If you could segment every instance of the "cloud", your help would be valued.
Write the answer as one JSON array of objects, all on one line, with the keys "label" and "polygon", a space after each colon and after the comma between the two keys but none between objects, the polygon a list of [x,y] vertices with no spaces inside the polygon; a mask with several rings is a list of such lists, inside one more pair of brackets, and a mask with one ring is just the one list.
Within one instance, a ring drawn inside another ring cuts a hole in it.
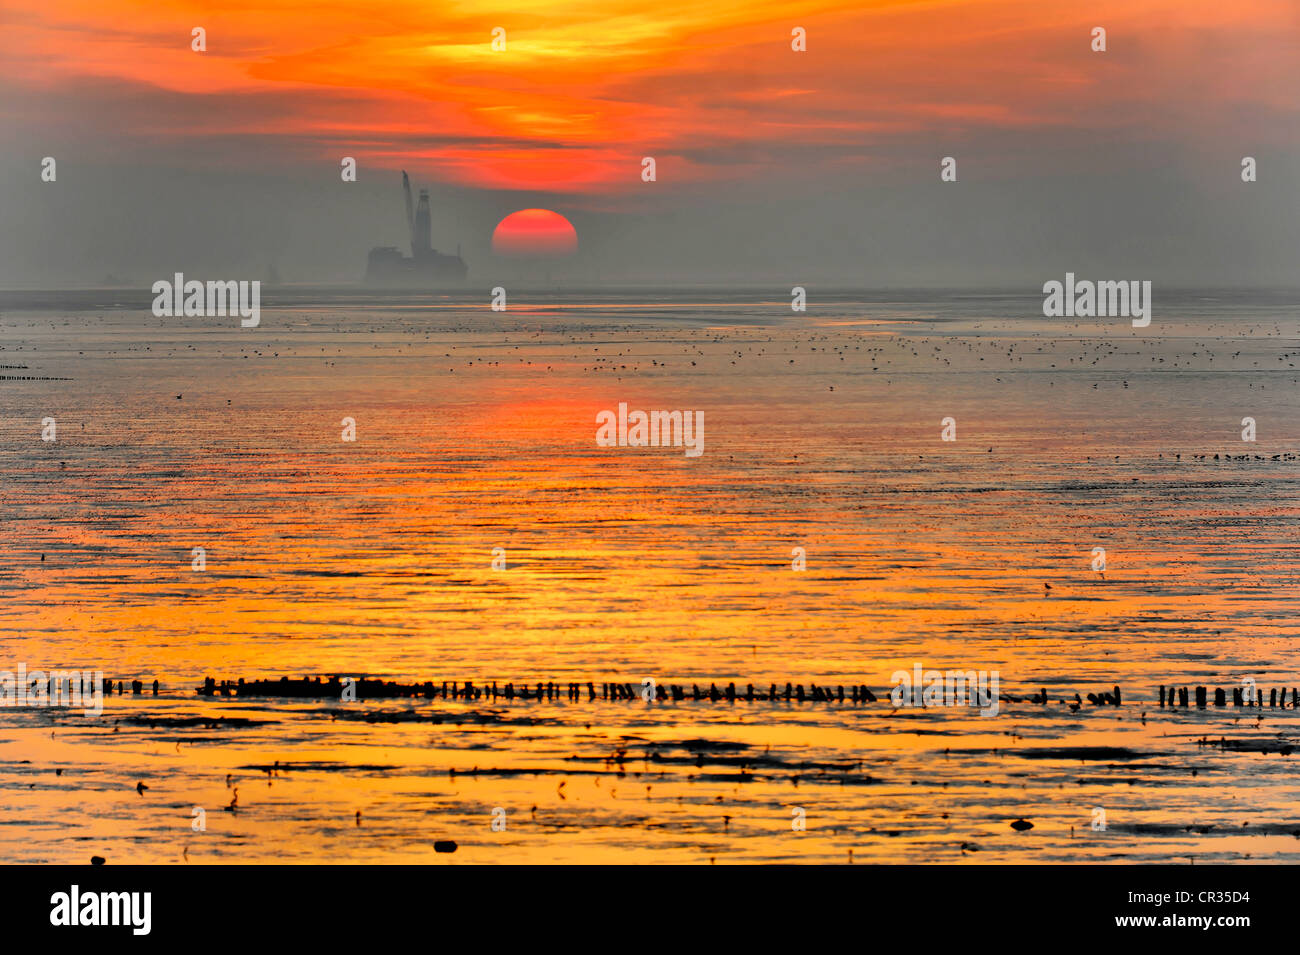
[{"label": "cloud", "polygon": [[[69,117],[85,125],[84,149],[119,156],[133,148],[190,158],[194,145],[225,162],[300,162],[311,150],[323,159],[345,145],[384,163],[412,162],[406,150],[452,181],[468,185],[585,192],[636,189],[641,155],[664,158],[677,182],[715,181],[727,165],[733,175],[777,178],[881,161],[905,144],[953,144],[990,152],[1000,139],[1024,130],[1076,142],[1139,135],[1156,142],[1206,142],[1233,131],[1273,129],[1293,143],[1297,68],[1295,14],[1287,2],[1246,0],[1229,15],[1221,4],[1157,0],[1104,4],[980,0],[965,3],[657,4],[622,2],[517,5],[510,13],[472,3],[441,11],[432,25],[426,4],[403,0],[384,5],[382,16],[331,0],[307,8],[282,0],[243,3],[211,15],[183,3],[56,2],[42,13],[27,11],[9,31],[3,78],[12,95],[5,116],[30,135],[66,129]],[[1110,30],[1110,51],[1095,55],[1088,46],[1094,23]],[[793,53],[788,42],[792,24],[808,29],[808,53]],[[189,49],[191,25],[208,29],[208,53]],[[506,52],[491,51],[491,29],[507,29]],[[221,142],[245,142],[258,138],[257,151],[220,149]],[[1252,110],[1247,124],[1237,114],[1244,103]]]}]

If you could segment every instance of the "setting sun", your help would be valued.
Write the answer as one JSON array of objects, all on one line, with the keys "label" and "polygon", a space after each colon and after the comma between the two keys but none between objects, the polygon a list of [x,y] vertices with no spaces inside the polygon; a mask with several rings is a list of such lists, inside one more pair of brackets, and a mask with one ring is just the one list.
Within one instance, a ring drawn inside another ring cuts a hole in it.
[{"label": "setting sun", "polygon": [[493,251],[500,255],[521,258],[556,258],[571,255],[577,249],[577,234],[571,223],[563,216],[550,210],[534,208],[517,211],[504,218],[494,230],[492,241]]}]

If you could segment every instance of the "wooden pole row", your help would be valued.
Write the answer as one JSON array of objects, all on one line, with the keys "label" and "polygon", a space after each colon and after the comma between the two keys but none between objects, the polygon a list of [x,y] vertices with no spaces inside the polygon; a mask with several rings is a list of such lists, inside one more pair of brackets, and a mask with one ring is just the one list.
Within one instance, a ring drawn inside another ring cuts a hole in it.
[{"label": "wooden pole row", "polygon": [[[77,686],[79,691],[86,694],[94,693],[95,679],[86,679],[76,670],[67,672],[64,677],[58,678],[51,676],[38,680],[27,679],[27,691],[29,696],[33,687],[42,686],[47,696],[53,696],[56,681],[62,686]],[[107,696],[116,693],[121,696],[129,685],[132,695],[141,695],[147,685],[140,680],[123,681],[110,678],[103,678],[101,688],[103,695]],[[156,678],[151,685],[152,695],[158,695],[161,685]]]},{"label": "wooden pole row", "polygon": [[[388,681],[331,676],[299,679],[253,680],[218,681],[208,676],[197,693],[210,697],[350,698],[360,699],[399,698],[568,702],[621,701],[667,701],[839,703],[864,704],[890,700],[888,689],[879,697],[866,685],[832,686],[769,683],[766,688],[749,683],[740,689],[734,681],[722,687],[662,683],[648,680],[641,684],[624,682],[539,682],[535,684],[461,681],[429,681],[405,684]],[[1207,708],[1210,689],[1201,685],[1193,689],[1160,685],[1159,706]],[[1087,702],[1094,706],[1122,706],[1123,698],[1118,684],[1110,690],[1086,694]],[[1267,706],[1300,708],[1300,691],[1291,688],[1289,705],[1286,688],[1269,690]],[[1241,686],[1231,689],[1233,706],[1265,706],[1262,692],[1249,696]],[[1001,693],[1000,700],[1013,703],[1028,702],[1044,706],[1051,701],[1045,688],[1025,698]],[[1077,711],[1086,699],[1076,692],[1072,698],[1059,698],[1056,702]],[[1214,706],[1227,706],[1227,690],[1214,688]]]},{"label": "wooden pole row", "polygon": [[[1161,707],[1190,707],[1192,698],[1188,687],[1167,687],[1161,685],[1159,698]],[[1236,686],[1231,688],[1233,707],[1265,707],[1263,691],[1251,687],[1249,694],[1246,687]],[[1269,688],[1267,706],[1271,708],[1286,708],[1288,688]],[[1208,706],[1209,687],[1197,685],[1194,689],[1194,705],[1201,710]],[[1222,688],[1213,688],[1213,706],[1220,707],[1227,706],[1227,692]],[[1300,691],[1291,687],[1289,707],[1293,709],[1300,708]]]},{"label": "wooden pole row", "polygon": [[[413,698],[464,700],[548,701],[552,702],[637,701],[652,702],[669,701],[834,703],[867,704],[882,700],[889,705],[889,689],[879,697],[867,685],[831,686],[769,683],[767,687],[746,684],[742,689],[733,681],[721,687],[715,682],[703,689],[699,684],[670,684],[647,680],[643,683],[611,682],[551,682],[528,684],[485,682],[477,685],[472,681],[433,681],[405,684],[389,681],[347,678],[336,676],[299,679],[251,680],[220,681],[208,676],[197,692],[204,696],[338,699]],[[1115,685],[1111,690],[1086,694],[1089,704],[1121,706],[1121,689]],[[1049,701],[1046,689],[1025,699],[1002,693],[1001,701],[1016,703],[1026,701],[1046,705]],[[1061,698],[1058,702],[1078,710],[1084,699],[1076,692],[1073,701]]]},{"label": "wooden pole row", "polygon": [[647,682],[643,684],[607,682],[554,682],[522,684],[490,682],[476,685],[471,681],[430,681],[409,684],[333,676],[299,679],[218,681],[208,676],[198,691],[203,696],[264,696],[314,698],[343,697],[350,689],[358,699],[415,697],[461,700],[499,699],[537,701],[596,701],[663,701],[708,700],[747,701],[841,702],[862,703],[874,702],[878,699],[866,685],[825,687],[812,684],[806,689],[802,684],[786,683],[783,689],[773,682],[765,690],[748,683],[742,691],[733,681],[720,689],[715,682],[705,689],[694,683],[688,690],[685,686]]}]

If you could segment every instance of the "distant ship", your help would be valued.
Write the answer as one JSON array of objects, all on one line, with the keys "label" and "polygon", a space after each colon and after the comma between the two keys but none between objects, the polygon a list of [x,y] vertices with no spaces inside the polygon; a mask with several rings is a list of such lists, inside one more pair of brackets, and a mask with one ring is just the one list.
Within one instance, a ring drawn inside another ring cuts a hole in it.
[{"label": "distant ship", "polygon": [[365,284],[415,288],[425,288],[437,285],[464,281],[469,271],[461,256],[459,246],[455,255],[442,254],[431,247],[431,215],[428,189],[420,189],[417,207],[413,208],[411,190],[408,174],[403,170],[402,175],[407,221],[411,242],[411,256],[406,256],[396,247],[375,247],[369,253],[365,279]]}]

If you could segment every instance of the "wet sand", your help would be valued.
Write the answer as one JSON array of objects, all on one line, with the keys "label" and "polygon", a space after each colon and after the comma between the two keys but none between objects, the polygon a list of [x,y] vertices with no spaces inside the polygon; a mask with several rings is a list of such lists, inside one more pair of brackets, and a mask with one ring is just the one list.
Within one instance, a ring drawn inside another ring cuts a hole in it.
[{"label": "wet sand", "polygon": [[[100,853],[111,862],[560,861],[853,861],[1297,861],[1293,757],[1259,750],[1299,738],[1294,710],[1159,710],[1160,684],[1296,686],[1298,321],[1290,299],[1167,298],[1150,327],[1042,320],[1038,300],[987,296],[840,297],[793,316],[779,297],[734,293],[518,298],[504,315],[461,299],[374,308],[334,295],[265,310],[259,329],[103,307],[50,308],[0,301],[4,345],[0,386],[0,633],[11,663],[162,680],[160,696],[112,697],[99,721],[64,712],[0,709],[0,859],[78,862]],[[752,682],[889,685],[890,673],[914,665],[996,671],[1012,696],[1125,688],[1122,707],[1007,705],[989,720],[966,708],[532,702],[213,700],[194,693],[204,675],[275,677],[340,673],[400,680]],[[705,411],[705,451],[595,447],[595,414],[618,406]],[[38,440],[44,416],[57,418],[58,442]],[[339,441],[344,416],[357,420],[357,442]],[[1242,417],[1257,419],[1258,441],[1241,441]],[[957,419],[957,442],[939,440],[945,416]],[[1090,568],[1094,546],[1107,551],[1105,577]],[[206,571],[191,571],[192,547],[206,548]],[[806,549],[807,570],[791,570],[793,547]],[[806,832],[791,830],[793,809],[806,810]],[[206,831],[193,830],[193,806],[205,808]],[[505,548],[507,570],[492,569],[494,547]]]}]

